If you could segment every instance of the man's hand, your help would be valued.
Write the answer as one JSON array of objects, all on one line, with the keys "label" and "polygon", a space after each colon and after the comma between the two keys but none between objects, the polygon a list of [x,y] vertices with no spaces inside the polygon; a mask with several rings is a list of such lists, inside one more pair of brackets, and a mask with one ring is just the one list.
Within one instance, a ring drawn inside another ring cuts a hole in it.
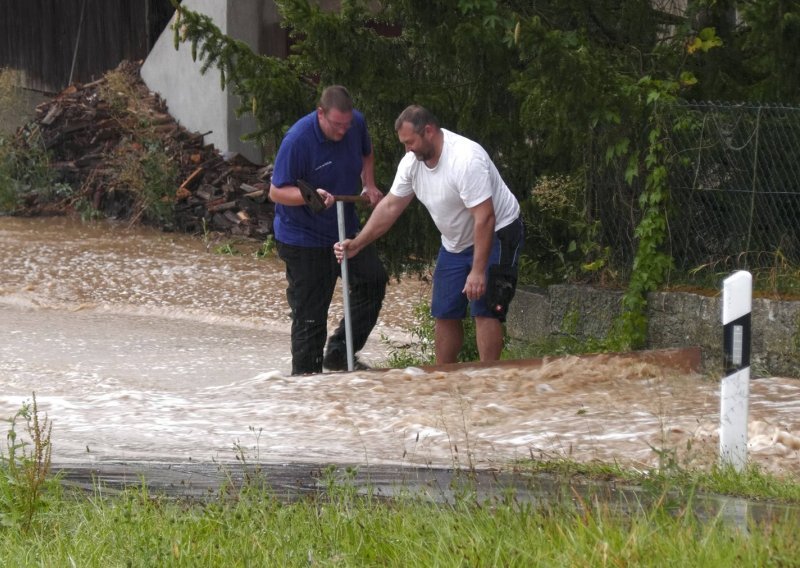
[{"label": "man's hand", "polygon": [[335,243],[333,247],[335,256],[340,263],[345,257],[352,258],[386,232],[392,225],[414,197],[413,193],[405,197],[398,197],[390,192],[385,199],[381,198],[380,202],[370,216],[365,225],[355,238],[345,240],[339,243]]},{"label": "man's hand", "polygon": [[[296,206],[309,205],[305,200],[303,192],[299,186],[288,186],[277,187],[270,183],[269,195],[269,199],[274,203],[290,206]],[[317,193],[323,202],[326,209],[331,207],[335,202],[335,197],[326,190],[321,188],[316,188]],[[318,211],[312,206],[312,210]]]},{"label": "man's hand", "polygon": [[340,264],[346,255],[348,259],[354,257],[362,248],[356,244],[355,239],[345,239],[344,241],[335,243],[334,246],[334,254]]},{"label": "man's hand", "polygon": [[361,194],[366,196],[368,200],[370,208],[374,208],[383,198],[384,196],[382,192],[376,186],[372,185],[373,186],[365,186]]},{"label": "man's hand", "polygon": [[317,188],[316,190],[318,194],[322,199],[324,203],[326,209],[334,205],[335,201],[335,196],[327,191],[321,188]]},{"label": "man's hand", "polygon": [[470,301],[477,300],[486,293],[486,280],[484,272],[477,272],[473,270],[469,273],[464,287],[462,291]]}]

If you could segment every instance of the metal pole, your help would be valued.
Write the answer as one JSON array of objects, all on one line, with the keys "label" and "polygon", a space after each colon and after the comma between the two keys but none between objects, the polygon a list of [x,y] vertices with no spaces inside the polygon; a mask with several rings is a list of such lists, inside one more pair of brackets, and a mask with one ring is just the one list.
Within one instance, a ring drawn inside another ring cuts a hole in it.
[{"label": "metal pole", "polygon": [[[348,267],[348,262],[346,252],[342,259],[341,267],[343,302],[345,328],[347,359],[348,371],[354,371],[354,357],[352,339],[352,327],[350,317],[349,286]],[[339,237],[340,242],[345,240],[346,236],[344,213],[344,202],[336,201]]]}]

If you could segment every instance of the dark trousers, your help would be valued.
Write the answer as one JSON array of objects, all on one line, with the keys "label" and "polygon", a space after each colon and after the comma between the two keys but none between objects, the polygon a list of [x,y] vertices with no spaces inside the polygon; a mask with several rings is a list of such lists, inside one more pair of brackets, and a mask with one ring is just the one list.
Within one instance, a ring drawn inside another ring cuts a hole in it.
[{"label": "dark trousers", "polygon": [[[334,255],[332,247],[300,247],[277,242],[278,255],[286,263],[287,297],[292,315],[291,343],[292,357],[292,374],[318,373],[322,371],[323,350],[326,342],[328,313],[337,280],[341,275],[341,268]],[[375,325],[384,299],[388,277],[373,245],[369,245],[348,261],[349,293],[353,348],[354,353],[362,349]],[[346,349],[345,325],[343,318],[330,338],[328,349]]]}]

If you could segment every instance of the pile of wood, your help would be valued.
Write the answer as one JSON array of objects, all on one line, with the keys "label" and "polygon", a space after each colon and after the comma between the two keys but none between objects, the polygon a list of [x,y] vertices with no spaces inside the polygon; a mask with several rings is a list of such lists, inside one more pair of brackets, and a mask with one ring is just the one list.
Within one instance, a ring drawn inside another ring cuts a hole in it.
[{"label": "pile of wood", "polygon": [[[160,225],[164,228],[196,233],[215,231],[262,239],[272,232],[273,206],[266,196],[272,167],[253,164],[239,155],[223,157],[214,147],[203,143],[204,134],[188,131],[169,115],[164,101],[156,94],[149,91],[139,76],[140,63],[123,62],[118,68],[93,83],[71,85],[55,97],[37,106],[35,120],[19,131],[17,135],[32,147],[34,143],[48,150],[52,166],[58,173],[58,181],[73,187],[70,197],[58,205],[64,209],[99,211],[108,217]],[[37,208],[52,210],[52,202],[40,196],[27,200],[27,213],[35,213]],[[151,178],[165,171],[170,172],[170,179],[161,181],[162,193],[153,195]],[[161,210],[170,214],[152,215],[154,198]],[[145,182],[150,184],[144,192]]]}]

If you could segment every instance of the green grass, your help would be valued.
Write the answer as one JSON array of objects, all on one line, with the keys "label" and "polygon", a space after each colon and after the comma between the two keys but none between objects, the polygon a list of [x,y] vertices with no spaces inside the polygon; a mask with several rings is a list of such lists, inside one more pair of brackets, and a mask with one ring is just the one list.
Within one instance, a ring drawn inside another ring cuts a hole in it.
[{"label": "green grass", "polygon": [[515,465],[519,470],[531,475],[544,473],[551,474],[562,480],[574,481],[583,479],[628,484],[646,489],[650,494],[662,495],[668,493],[686,496],[701,493],[739,497],[761,501],[767,501],[800,506],[800,485],[797,478],[780,478],[764,472],[752,464],[740,472],[731,467],[716,466],[707,471],[696,469],[687,469],[673,462],[664,467],[642,471],[627,470],[615,464],[601,463],[581,463],[563,459],[553,459],[540,461],[520,461]]},{"label": "green grass", "polygon": [[29,532],[0,527],[0,548],[6,566],[527,566],[789,566],[800,557],[797,516],[769,524],[751,524],[745,531],[720,519],[700,520],[686,509],[673,512],[659,505],[625,514],[602,505],[568,500],[558,504],[536,506],[516,500],[512,494],[482,504],[466,496],[452,504],[434,504],[410,497],[389,501],[357,493],[352,486],[343,485],[324,495],[285,504],[263,489],[244,488],[240,493],[204,503],[172,501],[138,489],[107,497],[99,486],[92,495],[68,492],[41,514]]}]

